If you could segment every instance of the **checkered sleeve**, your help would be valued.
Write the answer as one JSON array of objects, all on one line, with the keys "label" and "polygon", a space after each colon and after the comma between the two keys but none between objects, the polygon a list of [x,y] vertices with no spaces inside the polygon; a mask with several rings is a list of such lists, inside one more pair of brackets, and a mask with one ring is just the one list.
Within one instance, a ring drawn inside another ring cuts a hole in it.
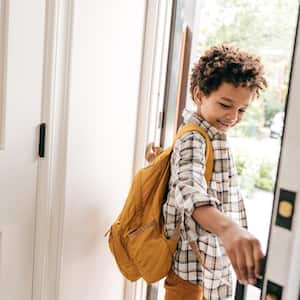
[{"label": "checkered sleeve", "polygon": [[174,158],[174,171],[173,169],[175,192],[175,202],[178,209],[184,212],[184,215],[190,217],[196,207],[207,205],[211,205],[217,207],[219,200],[208,195],[207,190],[207,184],[204,176],[205,172],[205,140],[199,132],[188,132],[176,141],[173,152]]}]

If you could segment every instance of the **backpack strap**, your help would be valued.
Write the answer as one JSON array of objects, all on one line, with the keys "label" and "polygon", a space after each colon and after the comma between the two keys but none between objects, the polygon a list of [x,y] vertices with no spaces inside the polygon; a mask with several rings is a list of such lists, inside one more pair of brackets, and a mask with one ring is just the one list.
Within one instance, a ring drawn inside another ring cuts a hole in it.
[{"label": "backpack strap", "polygon": [[188,132],[195,131],[199,133],[205,138],[206,146],[206,155],[205,159],[206,161],[205,178],[208,184],[211,181],[213,169],[213,159],[214,161],[213,153],[213,149],[211,141],[209,136],[206,130],[198,125],[194,124],[190,123],[192,124],[187,124],[181,127],[178,131],[176,135],[173,143],[173,147],[174,147],[176,140]]}]

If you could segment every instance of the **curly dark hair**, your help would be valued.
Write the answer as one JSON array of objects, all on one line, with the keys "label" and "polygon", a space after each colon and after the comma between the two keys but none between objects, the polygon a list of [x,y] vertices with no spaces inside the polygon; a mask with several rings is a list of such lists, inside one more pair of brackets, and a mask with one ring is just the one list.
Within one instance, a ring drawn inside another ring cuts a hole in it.
[{"label": "curly dark hair", "polygon": [[220,85],[224,82],[232,84],[236,87],[246,87],[255,92],[258,97],[260,95],[260,91],[267,87],[267,82],[264,76],[264,69],[259,57],[249,53],[242,51],[238,48],[224,45],[210,47],[194,66],[192,70],[190,85],[190,91],[193,98],[193,92],[195,87],[198,86],[203,93],[207,96],[212,92],[218,89]]}]

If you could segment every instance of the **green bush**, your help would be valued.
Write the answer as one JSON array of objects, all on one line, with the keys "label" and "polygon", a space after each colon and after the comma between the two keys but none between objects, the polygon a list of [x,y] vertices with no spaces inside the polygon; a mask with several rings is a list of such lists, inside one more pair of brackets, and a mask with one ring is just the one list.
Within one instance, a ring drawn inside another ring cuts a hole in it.
[{"label": "green bush", "polygon": [[236,166],[237,174],[238,176],[242,176],[243,173],[246,165],[246,160],[241,157],[242,156],[238,156],[236,160]]},{"label": "green bush", "polygon": [[274,187],[275,171],[275,164],[269,161],[263,160],[260,165],[259,168],[259,172],[255,182],[255,186],[261,189],[267,190],[268,191],[272,191]]},{"label": "green bush", "polygon": [[245,153],[242,155],[236,155],[235,162],[238,177],[238,181],[239,185],[244,192],[247,197],[251,195],[255,188],[262,189],[268,191],[272,191],[274,187],[275,174],[276,168],[276,162],[269,161],[265,159],[259,160],[249,154]]},{"label": "green bush", "polygon": [[235,162],[238,178],[238,182],[240,187],[244,192],[247,197],[251,195],[254,190],[257,176],[257,165],[256,165],[251,157],[245,153],[242,155],[240,154],[236,155]]}]

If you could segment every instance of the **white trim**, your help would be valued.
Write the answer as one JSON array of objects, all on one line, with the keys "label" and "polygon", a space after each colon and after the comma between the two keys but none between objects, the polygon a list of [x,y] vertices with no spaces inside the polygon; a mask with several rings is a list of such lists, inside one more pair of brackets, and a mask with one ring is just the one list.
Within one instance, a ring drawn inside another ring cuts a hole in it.
[{"label": "white trim", "polygon": [[144,38],[141,66],[140,87],[137,115],[137,123],[135,137],[135,148],[133,168],[133,173],[144,165],[145,161],[144,156],[144,151],[148,141],[150,118],[152,94],[153,79],[155,52],[158,17],[159,0],[147,0],[145,7],[145,15]]},{"label": "white trim", "polygon": [[[134,173],[145,164],[145,157],[144,152],[148,143],[157,140],[157,120],[159,112],[162,110],[165,84],[165,74],[167,66],[167,62],[169,45],[169,36],[171,21],[172,9],[174,0],[161,1],[157,0],[149,0],[145,2],[145,14],[144,37],[143,49],[142,53],[139,100],[137,112],[137,123],[135,137],[135,145],[133,172]],[[147,292],[147,282],[140,280],[134,283],[126,281],[124,289],[124,300],[146,300]]]},{"label": "white trim", "polygon": [[157,0],[147,1],[146,12],[144,46],[142,62],[142,70],[140,83],[139,106],[137,112],[137,125],[133,173],[145,164],[144,151],[149,142],[157,141],[159,133],[157,130],[159,112],[162,111],[165,89],[166,74],[169,45],[170,32],[172,9],[174,0],[160,1]]},{"label": "white trim", "polygon": [[9,8],[9,4],[7,0],[1,0],[0,5],[0,47],[1,51],[0,60],[0,150],[3,150],[5,147],[5,128],[6,96],[7,61],[7,54],[8,32],[8,28]]},{"label": "white trim", "polygon": [[37,195],[36,225],[35,240],[35,252],[32,300],[46,300],[59,299],[59,290],[62,254],[63,228],[65,196],[66,167],[68,108],[68,95],[70,71],[70,60],[72,29],[73,7],[73,0],[46,0],[45,27],[44,60],[43,95],[42,122],[46,122],[46,147],[45,158],[39,160]]},{"label": "white trim", "polygon": [[158,145],[160,140],[161,130],[159,122],[159,113],[163,111],[166,83],[166,78],[168,59],[170,44],[170,38],[171,20],[174,1],[172,0],[168,0],[166,1],[160,1],[158,8],[155,26],[156,26],[155,31],[154,50],[152,64],[152,74],[150,90],[150,98],[151,103],[150,118],[148,125],[149,126],[148,141],[153,142]]},{"label": "white trim", "polygon": [[156,86],[153,86],[153,101],[152,99],[153,105],[152,113],[155,117],[155,120],[149,124],[153,131],[153,136],[149,135],[149,139],[153,140],[157,146],[160,142],[161,133],[162,129],[159,123],[159,117],[160,113],[163,113],[165,100],[165,95],[167,75],[168,59],[169,55],[170,43],[171,32],[172,16],[173,9],[175,4],[174,0],[161,1],[159,10],[160,10],[158,30],[159,34],[157,39],[156,52],[156,60],[154,63],[154,67],[156,71],[156,76],[153,78],[156,82]]}]

